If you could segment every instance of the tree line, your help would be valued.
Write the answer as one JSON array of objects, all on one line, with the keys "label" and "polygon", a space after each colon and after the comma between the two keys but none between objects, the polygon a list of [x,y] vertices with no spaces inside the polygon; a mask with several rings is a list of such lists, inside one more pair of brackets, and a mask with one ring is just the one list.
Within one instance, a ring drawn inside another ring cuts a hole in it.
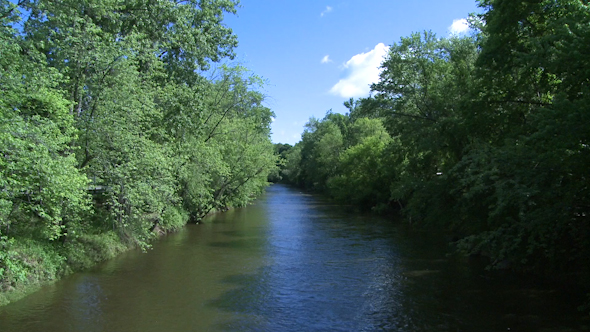
[{"label": "tree line", "polygon": [[468,254],[482,254],[490,258],[491,267],[510,267],[515,270],[571,277],[590,288],[590,57],[590,11],[587,1],[573,0],[483,0],[478,2],[483,13],[471,16],[472,35],[440,38],[429,32],[411,34],[392,45],[383,63],[379,81],[371,86],[372,96],[345,102],[349,112],[344,115],[330,112],[322,119],[309,119],[299,143],[292,147],[280,147],[284,158],[280,176],[285,180],[305,188],[325,193],[341,202],[379,211],[401,210],[411,224],[444,226],[456,235],[458,248]]},{"label": "tree line", "polygon": [[236,13],[236,0],[70,0],[58,1],[24,0],[15,1],[0,0],[0,293],[9,294],[20,286],[54,279],[70,271],[87,267],[130,247],[147,248],[156,234],[178,229],[188,222],[197,222],[208,213],[247,204],[266,187],[267,176],[277,165],[269,135],[273,112],[263,105],[262,80],[241,66],[211,65],[224,59],[231,59],[238,39],[223,22],[223,15]]}]

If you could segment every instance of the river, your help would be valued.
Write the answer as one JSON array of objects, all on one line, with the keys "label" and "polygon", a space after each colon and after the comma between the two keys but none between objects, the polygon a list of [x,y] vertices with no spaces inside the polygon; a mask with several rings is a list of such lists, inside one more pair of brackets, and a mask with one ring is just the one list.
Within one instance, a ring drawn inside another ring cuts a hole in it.
[{"label": "river", "polygon": [[89,271],[72,275],[5,307],[0,307],[0,331],[53,332],[84,331],[332,331],[586,331],[590,324],[576,312],[576,300],[564,292],[513,277],[487,273],[463,260],[449,256],[448,239],[438,233],[411,230],[406,226],[376,217],[347,212],[346,208],[332,205],[320,198],[283,185],[274,185],[252,206],[212,216],[199,225],[190,225],[178,233],[168,235],[156,242],[148,252],[130,251]]}]

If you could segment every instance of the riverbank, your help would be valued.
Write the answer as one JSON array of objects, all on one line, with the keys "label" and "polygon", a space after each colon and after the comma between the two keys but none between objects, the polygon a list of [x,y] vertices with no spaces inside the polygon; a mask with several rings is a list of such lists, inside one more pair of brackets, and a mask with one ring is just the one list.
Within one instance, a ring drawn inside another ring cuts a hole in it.
[{"label": "riverbank", "polygon": [[72,273],[86,270],[101,262],[111,259],[126,251],[137,248],[137,246],[130,243],[125,243],[113,232],[98,234],[90,234],[78,237],[65,243],[45,241],[21,238],[11,238],[8,244],[9,249],[2,252],[7,266],[1,275],[0,286],[0,307],[20,299],[36,291],[43,286],[55,282]]},{"label": "riverbank", "polygon": [[[189,214],[176,211],[175,216],[169,216],[163,220],[149,231],[148,242],[138,242],[122,234],[118,234],[113,230],[103,231],[96,227],[86,229],[86,234],[64,239],[63,241],[38,240],[33,238],[21,237],[6,239],[2,242],[0,256],[6,267],[0,270],[0,307],[19,300],[37,291],[42,287],[55,282],[73,273],[85,271],[101,263],[112,259],[125,252],[139,248],[145,251],[150,250],[151,244],[163,236],[179,231],[189,223]],[[219,211],[210,211],[206,217],[232,209],[228,207]]]}]

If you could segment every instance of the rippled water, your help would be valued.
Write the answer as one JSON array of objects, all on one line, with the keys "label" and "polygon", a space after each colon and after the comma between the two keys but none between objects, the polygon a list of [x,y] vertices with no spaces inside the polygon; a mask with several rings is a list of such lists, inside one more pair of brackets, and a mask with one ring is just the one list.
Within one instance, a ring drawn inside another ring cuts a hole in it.
[{"label": "rippled water", "polygon": [[0,331],[350,331],[587,331],[589,322],[581,319],[575,309],[576,299],[555,289],[538,287],[525,280],[489,275],[463,261],[448,258],[445,237],[435,233],[411,231],[382,219],[350,213],[341,207],[330,205],[318,198],[281,185],[273,185],[255,205],[214,216],[199,225],[190,225],[180,232],[165,237],[146,253],[131,251],[86,273],[78,273],[12,304],[0,308]]}]

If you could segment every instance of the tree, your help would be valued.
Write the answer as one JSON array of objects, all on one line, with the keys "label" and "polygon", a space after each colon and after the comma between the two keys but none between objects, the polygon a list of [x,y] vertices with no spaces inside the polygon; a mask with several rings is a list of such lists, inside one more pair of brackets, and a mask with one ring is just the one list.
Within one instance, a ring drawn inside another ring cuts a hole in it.
[{"label": "tree", "polygon": [[76,227],[76,223],[80,222],[79,214],[88,209],[88,198],[85,192],[87,184],[87,178],[76,169],[76,162],[70,146],[76,135],[73,120],[68,111],[69,102],[63,96],[56,84],[63,79],[57,72],[36,61],[40,56],[33,51],[24,57],[14,30],[3,25],[0,37],[0,85],[3,91],[0,101],[0,151],[3,157],[0,162],[0,228],[4,228],[3,233],[7,235],[18,232],[37,224],[44,238],[54,240],[60,238]]},{"label": "tree", "polygon": [[[232,57],[237,38],[222,21],[225,13],[234,13],[238,1],[228,0],[148,0],[20,1],[16,3],[0,0],[0,208],[0,290],[55,277],[71,268],[87,267],[130,246],[147,247],[156,234],[177,229],[191,218],[196,222],[209,212],[247,204],[265,187],[268,174],[277,166],[269,136],[272,111],[263,105],[264,95],[258,91],[263,81],[242,67],[218,66],[219,77],[205,77],[212,63]],[[41,269],[32,268],[28,262],[40,262]],[[12,28],[17,25],[24,27],[18,31]]]},{"label": "tree", "polygon": [[378,207],[380,210],[389,204],[389,192],[382,189],[392,182],[391,176],[394,171],[388,163],[387,148],[393,143],[379,119],[360,118],[350,126],[349,147],[339,156],[338,165],[338,174],[328,179],[327,184],[329,191],[338,201],[366,208]]},{"label": "tree", "polygon": [[276,156],[278,156],[277,162],[276,166],[277,166],[276,170],[269,175],[269,182],[277,183],[286,180],[286,170],[287,156],[293,147],[289,144],[276,143],[272,146],[274,146],[274,152]]},{"label": "tree", "polygon": [[176,136],[183,134],[176,139],[179,153],[183,161],[180,171],[181,196],[185,207],[190,213],[193,221],[198,221],[213,210],[222,210],[228,207],[242,206],[250,201],[254,193],[259,193],[266,184],[267,175],[277,166],[270,139],[270,123],[274,114],[263,105],[264,97],[257,89],[261,88],[263,81],[240,66],[234,67],[221,66],[219,78],[209,84],[207,92],[202,102],[203,110],[199,112],[184,109],[186,105],[182,101],[174,106],[175,113],[170,112],[166,121],[174,126],[171,133]]},{"label": "tree", "polygon": [[383,64],[379,82],[373,85],[374,97],[361,100],[361,105],[355,109],[357,116],[368,116],[381,118],[390,136],[397,142],[395,150],[391,151],[391,163],[395,165],[398,174],[391,188],[391,198],[406,207],[405,212],[416,219],[425,219],[431,221],[441,220],[441,215],[448,215],[448,208],[432,209],[432,206],[443,207],[448,206],[451,198],[444,186],[450,178],[449,172],[462,157],[463,150],[469,141],[468,131],[463,125],[463,114],[471,103],[474,83],[474,67],[477,56],[476,40],[472,37],[440,39],[429,31],[422,34],[413,34],[392,46]]},{"label": "tree", "polygon": [[314,118],[310,119],[302,136],[301,147],[300,173],[297,179],[301,180],[306,188],[321,191],[325,191],[328,178],[336,174],[338,165],[338,160],[340,153],[344,147],[344,137],[341,130],[345,125],[345,121],[342,121],[345,116],[328,112],[326,116],[323,120],[318,120]]},{"label": "tree", "polygon": [[588,76],[584,74],[589,62],[577,55],[587,51],[588,25],[590,19],[586,5],[579,1],[526,1],[515,5],[507,1],[482,1],[481,5],[487,10],[480,18],[485,22],[481,56],[478,60],[478,73],[482,82],[482,110],[466,120],[480,128],[458,169],[463,174],[460,187],[456,189],[464,198],[462,205],[468,215],[478,215],[488,223],[479,224],[476,232],[464,242],[466,250],[473,252],[479,250],[489,252],[494,262],[511,261],[521,269],[570,273],[574,270],[587,278],[587,267],[589,224],[584,218],[590,205],[587,199],[588,179],[582,170],[588,162],[586,150],[588,131],[581,123],[587,120]]}]

